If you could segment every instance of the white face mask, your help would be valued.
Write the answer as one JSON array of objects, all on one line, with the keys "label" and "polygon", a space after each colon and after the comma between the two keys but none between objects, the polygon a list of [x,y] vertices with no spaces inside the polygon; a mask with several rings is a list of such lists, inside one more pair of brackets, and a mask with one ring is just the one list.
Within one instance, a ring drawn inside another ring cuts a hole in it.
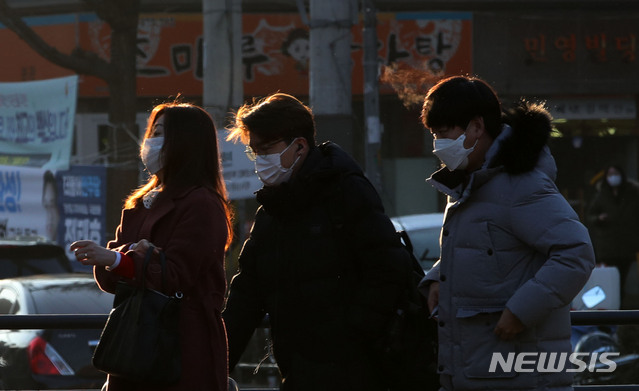
[{"label": "white face mask", "polygon": [[475,143],[471,148],[467,149],[464,147],[465,133],[454,139],[435,139],[433,143],[433,152],[444,164],[451,172],[457,169],[465,169],[468,164],[468,155],[473,151],[477,141]]},{"label": "white face mask", "polygon": [[607,178],[608,184],[612,187],[617,187],[621,185],[622,181],[622,177],[619,175],[608,175]]},{"label": "white face mask", "polygon": [[141,154],[141,159],[145,166],[147,170],[150,174],[154,175],[162,169],[162,163],[160,158],[161,152],[162,147],[164,143],[164,137],[154,137],[145,139],[142,147]]},{"label": "white face mask", "polygon": [[290,168],[284,168],[281,163],[281,155],[284,153],[293,145],[294,141],[280,153],[278,153],[263,155],[257,155],[255,162],[255,171],[262,182],[268,186],[275,186],[288,181],[292,174],[294,168],[300,157],[299,155]]}]

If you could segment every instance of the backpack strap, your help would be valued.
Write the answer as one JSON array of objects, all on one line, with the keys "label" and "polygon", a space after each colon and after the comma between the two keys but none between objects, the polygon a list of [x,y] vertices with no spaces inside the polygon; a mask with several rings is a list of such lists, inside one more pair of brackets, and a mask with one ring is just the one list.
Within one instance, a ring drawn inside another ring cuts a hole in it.
[{"label": "backpack strap", "polygon": [[425,275],[424,271],[414,254],[414,249],[412,243],[408,234],[405,230],[396,231],[400,238],[402,243],[408,252],[411,259],[411,263],[413,271],[422,276],[426,276]]}]

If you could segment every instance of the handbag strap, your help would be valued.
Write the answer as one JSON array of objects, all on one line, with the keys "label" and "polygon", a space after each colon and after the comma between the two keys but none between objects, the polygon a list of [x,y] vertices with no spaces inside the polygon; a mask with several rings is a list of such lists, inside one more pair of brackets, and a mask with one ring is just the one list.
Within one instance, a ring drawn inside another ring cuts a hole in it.
[{"label": "handbag strap", "polygon": [[144,261],[143,266],[143,271],[141,281],[141,286],[142,288],[146,288],[146,278],[147,268],[155,248],[154,246],[150,246],[147,250]]},{"label": "handbag strap", "polygon": [[[164,294],[166,286],[166,256],[163,251],[159,251],[159,255],[161,268],[161,290]],[[150,246],[146,253],[145,258],[143,265],[142,283],[141,287],[146,287],[145,283],[147,268],[148,264],[149,264],[155,249],[157,249],[153,246]],[[182,297],[182,293],[178,291],[174,296],[179,298]]]}]

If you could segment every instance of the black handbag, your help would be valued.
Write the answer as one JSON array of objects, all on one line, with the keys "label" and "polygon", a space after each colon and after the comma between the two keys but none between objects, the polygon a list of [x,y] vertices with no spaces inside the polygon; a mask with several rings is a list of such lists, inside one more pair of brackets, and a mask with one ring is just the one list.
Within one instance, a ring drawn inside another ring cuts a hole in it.
[{"label": "black handbag", "polygon": [[[133,287],[123,282],[117,282],[113,308],[110,313],[92,358],[93,365],[100,371],[138,383],[153,384],[172,384],[179,381],[181,370],[181,359],[179,337],[179,315],[181,292],[171,296],[145,287],[145,273],[155,247],[151,247],[147,252],[144,263],[141,286]],[[162,275],[162,288],[164,292],[164,285],[166,262],[164,253],[160,252]]]}]

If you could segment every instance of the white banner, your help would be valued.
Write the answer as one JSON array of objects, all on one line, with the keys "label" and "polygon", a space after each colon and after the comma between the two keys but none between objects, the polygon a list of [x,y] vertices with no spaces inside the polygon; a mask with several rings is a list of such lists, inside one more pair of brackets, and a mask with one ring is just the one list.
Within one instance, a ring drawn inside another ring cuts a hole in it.
[{"label": "white banner", "polygon": [[77,98],[78,76],[71,76],[61,78],[37,81],[0,83],[0,165],[36,167],[55,171],[68,169],[70,158]]},{"label": "white banner", "polygon": [[263,186],[255,172],[254,162],[248,159],[245,153],[246,146],[240,142],[235,144],[224,140],[220,140],[220,144],[224,179],[230,199],[234,200],[245,199],[250,199],[255,197],[254,193]]}]

